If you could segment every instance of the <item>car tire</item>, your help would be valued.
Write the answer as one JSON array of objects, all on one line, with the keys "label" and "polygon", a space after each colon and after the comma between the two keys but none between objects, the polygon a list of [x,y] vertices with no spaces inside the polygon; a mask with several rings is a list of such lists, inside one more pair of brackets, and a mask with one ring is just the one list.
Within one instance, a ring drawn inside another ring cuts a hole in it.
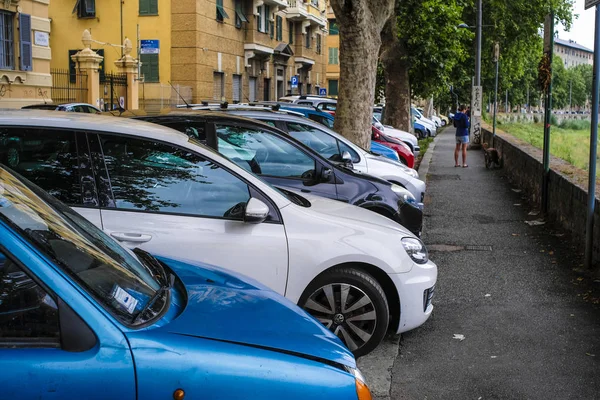
[{"label": "car tire", "polygon": [[367,354],[376,348],[383,339],[387,331],[389,323],[389,306],[384,292],[380,284],[369,274],[359,269],[348,267],[343,267],[329,270],[315,278],[305,290],[300,299],[298,305],[318,320],[337,336],[353,353],[357,357]]},{"label": "car tire", "polygon": [[407,160],[403,157],[399,157],[400,161],[403,165],[408,166],[408,164]]},{"label": "car tire", "polygon": [[422,131],[420,130],[415,130],[415,131],[417,135],[418,139],[424,139],[424,136]]}]

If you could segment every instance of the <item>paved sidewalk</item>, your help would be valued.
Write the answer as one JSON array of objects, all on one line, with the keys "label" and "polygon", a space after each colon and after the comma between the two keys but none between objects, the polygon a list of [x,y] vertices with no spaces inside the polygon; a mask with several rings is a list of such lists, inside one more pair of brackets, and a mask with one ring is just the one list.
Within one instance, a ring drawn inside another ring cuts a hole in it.
[{"label": "paved sidewalk", "polygon": [[422,327],[402,335],[399,354],[393,365],[390,399],[600,399],[600,307],[597,302],[598,284],[577,276],[572,270],[579,263],[572,257],[573,251],[559,234],[554,234],[544,225],[531,227],[523,221],[535,219],[519,193],[505,180],[502,170],[485,170],[482,151],[468,151],[468,168],[454,168],[454,128],[447,128],[437,137],[428,171],[424,240],[430,249],[430,255],[440,268],[433,315]]}]

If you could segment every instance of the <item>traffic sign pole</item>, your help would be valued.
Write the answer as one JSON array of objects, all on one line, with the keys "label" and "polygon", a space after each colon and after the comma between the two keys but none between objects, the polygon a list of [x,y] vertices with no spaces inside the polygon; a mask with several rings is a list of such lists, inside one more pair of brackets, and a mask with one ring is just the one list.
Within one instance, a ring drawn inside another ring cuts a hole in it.
[{"label": "traffic sign pole", "polygon": [[591,130],[590,143],[589,166],[588,195],[588,200],[586,228],[585,265],[588,269],[592,267],[593,245],[593,227],[595,207],[597,149],[598,143],[598,124],[599,120],[598,115],[599,110],[600,80],[600,0],[596,1],[586,1],[586,6],[590,3],[596,3],[595,28],[594,59],[592,93],[592,101]]}]

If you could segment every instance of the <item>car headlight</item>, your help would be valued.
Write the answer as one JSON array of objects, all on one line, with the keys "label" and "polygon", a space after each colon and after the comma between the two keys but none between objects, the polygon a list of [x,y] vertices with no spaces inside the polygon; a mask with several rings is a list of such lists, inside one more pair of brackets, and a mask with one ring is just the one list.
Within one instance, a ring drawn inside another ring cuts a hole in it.
[{"label": "car headlight", "polygon": [[352,368],[346,366],[346,371],[353,375],[355,379],[356,390],[358,396],[358,400],[373,400],[369,389],[367,385],[364,377],[361,372],[358,368]]},{"label": "car headlight", "polygon": [[426,248],[422,241],[416,238],[410,237],[406,237],[401,240],[403,246],[405,250],[410,257],[415,263],[420,264],[424,264],[428,262],[428,253]]},{"label": "car headlight", "polygon": [[404,200],[404,202],[411,204],[416,204],[417,202],[414,196],[406,189],[396,184],[392,184],[391,187],[392,191],[397,194],[400,198]]}]

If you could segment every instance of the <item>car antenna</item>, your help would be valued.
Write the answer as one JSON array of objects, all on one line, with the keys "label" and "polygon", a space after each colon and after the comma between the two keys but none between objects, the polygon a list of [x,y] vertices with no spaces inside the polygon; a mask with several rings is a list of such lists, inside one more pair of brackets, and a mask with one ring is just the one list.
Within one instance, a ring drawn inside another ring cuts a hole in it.
[{"label": "car antenna", "polygon": [[45,106],[47,104],[47,100],[45,95],[41,88],[38,88],[38,95],[42,97],[44,101]]},{"label": "car antenna", "polygon": [[191,108],[190,104],[188,103],[187,102],[179,92],[169,80],[168,82],[169,84],[172,88],[177,94],[185,104],[186,106],[186,108]]}]

